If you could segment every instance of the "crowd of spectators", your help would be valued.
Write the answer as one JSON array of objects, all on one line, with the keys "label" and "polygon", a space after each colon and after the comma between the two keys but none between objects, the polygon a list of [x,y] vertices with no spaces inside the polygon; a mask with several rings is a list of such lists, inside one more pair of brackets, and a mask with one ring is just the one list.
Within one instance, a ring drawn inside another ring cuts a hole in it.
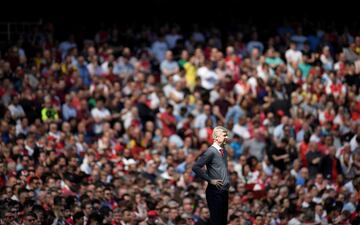
[{"label": "crowd of spectators", "polygon": [[188,31],[175,24],[167,24],[155,29],[147,25],[138,29],[111,27],[99,29],[90,39],[71,34],[66,40],[57,39],[54,27],[50,22],[20,36],[16,44],[0,53],[0,224],[83,225],[107,224],[116,225],[208,225],[209,214],[204,195],[206,184],[197,179],[191,169],[196,158],[212,144],[212,129],[219,125],[227,127],[232,133],[231,143],[226,148],[230,157],[228,166],[231,179],[229,214],[229,225],[360,224],[360,219],[360,58],[360,35],[345,29],[339,32],[319,27],[308,29],[300,24],[280,24],[267,38],[255,27],[237,28],[226,32],[214,27],[205,28],[195,25]]}]

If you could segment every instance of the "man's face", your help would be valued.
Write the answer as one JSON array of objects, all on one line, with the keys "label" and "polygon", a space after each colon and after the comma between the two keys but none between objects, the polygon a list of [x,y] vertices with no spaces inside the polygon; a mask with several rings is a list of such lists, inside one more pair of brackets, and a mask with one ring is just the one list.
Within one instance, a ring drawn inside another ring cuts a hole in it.
[{"label": "man's face", "polygon": [[112,218],[111,220],[112,216],[112,212],[110,212],[110,213],[104,216],[104,222],[107,223],[111,224]]},{"label": "man's face", "polygon": [[263,217],[261,216],[257,216],[256,219],[256,224],[260,224],[259,225],[263,224]]},{"label": "man's face", "polygon": [[74,224],[79,225],[83,225],[84,223],[84,218],[83,217],[81,218]]},{"label": "man's face", "polygon": [[84,214],[86,215],[90,215],[93,209],[93,208],[92,204],[87,204],[85,207]]},{"label": "man's face", "polygon": [[103,195],[103,189],[101,187],[97,187],[99,188],[96,188],[96,194],[97,198],[102,199]]},{"label": "man's face", "polygon": [[295,50],[296,48],[296,44],[295,43],[291,43],[290,46],[291,49]]},{"label": "man's face", "polygon": [[169,208],[163,208],[162,213],[161,211],[161,216],[162,218],[167,219],[169,218],[169,214],[170,210]]},{"label": "man's face", "polygon": [[323,211],[323,209],[321,205],[316,205],[315,210],[316,214],[321,215],[322,215]]},{"label": "man's face", "polygon": [[102,100],[98,100],[96,104],[97,106],[97,108],[102,109],[104,105],[103,101]]},{"label": "man's face", "polygon": [[173,109],[170,107],[167,108],[167,113],[170,114],[174,113],[173,112]]},{"label": "man's face", "polygon": [[64,216],[65,218],[69,218],[71,215],[71,210],[69,209],[65,209],[64,212]]},{"label": "man's face", "polygon": [[109,190],[105,190],[104,195],[106,200],[110,201],[112,198],[111,191]]},{"label": "man's face", "polygon": [[17,105],[19,103],[19,99],[16,95],[16,97],[14,97],[13,102],[14,105]]},{"label": "man's face", "polygon": [[316,177],[316,182],[320,184],[323,182],[323,176],[320,174],[319,173]]},{"label": "man's face", "polygon": [[3,174],[5,170],[4,162],[3,164],[1,161],[0,166],[0,174]]},{"label": "man's face", "polygon": [[228,136],[226,131],[218,131],[217,141],[221,144],[222,144],[226,143]]},{"label": "man's face", "polygon": [[191,213],[193,209],[192,203],[190,199],[185,199],[183,203],[183,208],[185,212],[189,212]]},{"label": "man's face", "polygon": [[171,61],[172,61],[173,56],[172,53],[173,52],[167,51],[166,54],[166,60]]},{"label": "man's face", "polygon": [[83,57],[79,57],[78,60],[79,65],[83,65],[84,63],[84,58]]},{"label": "man's face", "polygon": [[179,212],[177,208],[173,208],[170,210],[169,217],[171,220],[175,220],[178,215],[179,217]]},{"label": "man's face", "polygon": [[39,179],[34,179],[33,181],[33,185],[32,183],[34,189],[35,189],[39,188],[41,184],[41,180]]},{"label": "man's face", "polygon": [[307,169],[303,169],[302,171],[301,169],[301,176],[306,179],[308,178],[309,173]]},{"label": "man's face", "polygon": [[[22,162],[21,162],[24,167],[26,167],[29,163],[29,158],[27,156],[23,157],[23,158]],[[24,170],[23,174],[24,176],[28,176],[28,171],[26,170]]]},{"label": "man's face", "polygon": [[31,216],[26,216],[24,220],[24,225],[35,225],[37,222],[35,217]]},{"label": "man's face", "polygon": [[6,212],[4,216],[4,220],[5,224],[11,224],[15,219],[15,217],[13,213],[9,211],[10,212]]},{"label": "man's face", "polygon": [[155,216],[149,216],[148,219],[148,223],[151,224],[156,224],[157,217]]},{"label": "man's face", "polygon": [[210,115],[211,113],[211,107],[209,105],[205,105],[204,108],[204,112],[206,115]]},{"label": "man's face", "polygon": [[210,218],[210,214],[208,208],[203,208],[201,211],[201,217],[206,220],[208,220]]},{"label": "man's face", "polygon": [[130,222],[132,220],[132,216],[131,211],[124,211],[123,217],[123,221],[126,222]]},{"label": "man's face", "polygon": [[115,212],[113,215],[113,220],[118,223],[121,221],[121,212]]}]

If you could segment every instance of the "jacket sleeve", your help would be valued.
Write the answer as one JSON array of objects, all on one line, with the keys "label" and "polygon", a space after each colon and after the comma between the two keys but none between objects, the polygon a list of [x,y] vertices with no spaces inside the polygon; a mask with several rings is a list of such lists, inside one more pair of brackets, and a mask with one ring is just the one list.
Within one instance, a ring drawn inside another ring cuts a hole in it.
[{"label": "jacket sleeve", "polygon": [[202,179],[208,182],[210,182],[211,178],[205,173],[203,169],[202,169],[204,165],[208,164],[212,160],[213,156],[213,152],[209,150],[208,150],[201,154],[195,163],[192,169],[195,174]]}]

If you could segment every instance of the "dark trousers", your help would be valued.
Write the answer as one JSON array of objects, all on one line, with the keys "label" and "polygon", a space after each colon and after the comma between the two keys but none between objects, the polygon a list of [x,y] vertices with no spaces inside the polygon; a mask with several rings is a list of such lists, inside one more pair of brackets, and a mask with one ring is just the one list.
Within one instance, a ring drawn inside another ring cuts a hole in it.
[{"label": "dark trousers", "polygon": [[206,190],[206,198],[208,205],[208,206],[210,213],[210,224],[213,225],[227,225],[228,205],[228,191],[226,190],[220,190],[214,186],[210,184],[209,184]]}]

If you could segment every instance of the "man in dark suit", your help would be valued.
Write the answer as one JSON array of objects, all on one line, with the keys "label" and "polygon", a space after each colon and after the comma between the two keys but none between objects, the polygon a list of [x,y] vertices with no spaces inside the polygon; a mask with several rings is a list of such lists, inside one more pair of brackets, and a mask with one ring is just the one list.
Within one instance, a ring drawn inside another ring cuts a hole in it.
[{"label": "man in dark suit", "polygon": [[[219,126],[214,128],[213,133],[213,138],[214,142],[197,160],[193,167],[193,171],[195,172],[197,176],[209,183],[206,190],[206,197],[210,213],[210,221],[212,225],[227,225],[228,203],[228,190],[230,186],[230,182],[227,164],[227,153],[224,149],[224,145],[226,144],[228,136],[228,130],[223,127]],[[201,169],[206,165],[206,171]]]}]

